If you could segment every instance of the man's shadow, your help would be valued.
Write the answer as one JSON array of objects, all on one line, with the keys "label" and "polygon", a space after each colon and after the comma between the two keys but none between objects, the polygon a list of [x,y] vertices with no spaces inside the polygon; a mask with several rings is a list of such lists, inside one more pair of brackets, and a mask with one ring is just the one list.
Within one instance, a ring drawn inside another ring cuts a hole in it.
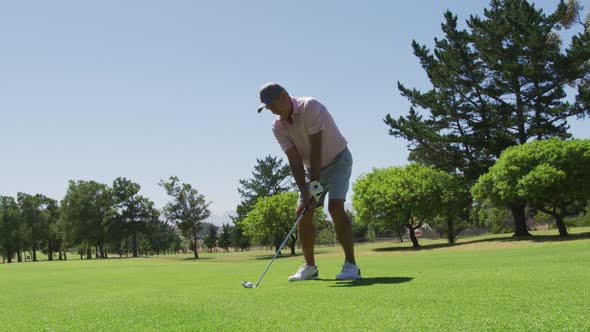
[{"label": "man's shadow", "polygon": [[411,277],[368,277],[360,279],[352,280],[347,280],[325,279],[318,279],[321,281],[337,282],[329,287],[348,287],[369,286],[377,284],[398,284],[408,282],[414,279]]}]

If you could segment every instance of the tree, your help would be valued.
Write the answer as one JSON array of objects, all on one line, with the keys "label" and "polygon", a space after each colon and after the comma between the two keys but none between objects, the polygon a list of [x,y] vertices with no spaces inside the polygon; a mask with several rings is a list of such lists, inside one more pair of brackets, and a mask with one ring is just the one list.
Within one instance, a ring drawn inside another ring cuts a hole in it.
[{"label": "tree", "polygon": [[557,139],[536,141],[507,149],[489,172],[483,175],[472,190],[474,196],[481,202],[489,202],[495,206],[525,205],[529,203],[536,209],[554,217],[561,236],[566,236],[568,232],[562,219],[570,212],[579,211],[584,208],[590,197],[590,140],[577,140],[561,141]]},{"label": "tree", "polygon": [[67,251],[74,241],[73,240],[73,233],[68,227],[68,223],[63,220],[63,215],[62,208],[59,204],[57,219],[52,228],[55,236],[56,240],[54,248],[58,251],[58,260],[67,260]]},{"label": "tree", "polygon": [[590,114],[590,60],[590,22],[590,13],[588,13],[585,20],[582,20],[582,12],[583,8],[578,0],[569,0],[567,4],[561,1],[558,7],[558,16],[559,24],[565,28],[570,28],[575,24],[580,25],[583,29],[583,33],[577,34],[573,36],[570,48],[567,51],[567,59],[571,66],[565,67],[567,76],[570,81],[570,85],[577,88],[577,94],[574,106],[579,114],[584,115]]},{"label": "tree", "polygon": [[113,184],[113,192],[115,200],[115,207],[117,211],[116,218],[122,225],[126,233],[132,236],[132,245],[133,257],[138,257],[138,237],[140,233],[145,232],[149,220],[153,215],[154,211],[153,203],[149,199],[138,194],[140,189],[140,185],[125,178],[118,177]]},{"label": "tree", "polygon": [[187,248],[184,244],[183,238],[181,236],[182,232],[174,225],[169,225],[168,235],[167,239],[167,243],[169,244],[168,250],[175,253],[177,255],[179,251],[183,251]]},{"label": "tree", "polygon": [[107,258],[105,247],[106,242],[112,238],[116,222],[114,217],[116,212],[114,208],[115,202],[112,190],[107,185],[98,183],[94,181],[70,181],[66,194],[61,204],[62,210],[62,223],[61,228],[66,229],[71,233],[69,237],[73,243],[79,244],[86,243],[86,257],[91,259],[91,249],[94,245],[97,249],[96,255],[100,258]]},{"label": "tree", "polygon": [[282,158],[274,157],[269,155],[262,159],[257,159],[257,163],[252,174],[252,178],[239,180],[240,185],[238,191],[242,197],[242,203],[238,206],[238,216],[242,210],[249,212],[253,207],[259,197],[267,196],[271,196],[292,190],[294,186],[289,165],[284,163]]},{"label": "tree", "polygon": [[359,221],[356,215],[353,211],[347,209],[346,212],[352,224],[352,228],[353,238],[356,242],[361,242],[366,240],[366,237],[368,229],[368,225]]},{"label": "tree", "polygon": [[241,225],[241,221],[234,220],[234,227],[232,227],[231,237],[231,246],[242,251],[246,250],[250,247],[251,243],[251,239],[245,234],[243,229]]},{"label": "tree", "polygon": [[[246,235],[262,243],[273,243],[276,251],[277,250],[285,237],[292,227],[294,222],[293,215],[297,205],[298,196],[295,192],[290,192],[267,197],[260,197],[252,209],[242,221],[242,226]],[[295,251],[294,247],[298,237],[297,232],[293,232],[288,243],[291,248],[291,255],[295,255]],[[278,243],[275,239],[281,239]]]},{"label": "tree", "polygon": [[5,196],[0,196],[0,254],[10,263],[19,249],[19,236],[21,220],[19,214],[18,204],[13,197]]},{"label": "tree", "polygon": [[471,35],[465,30],[458,30],[457,17],[447,10],[442,28],[446,38],[441,40],[435,39],[435,48],[433,52],[416,41],[411,42],[414,52],[434,87],[426,92],[410,89],[398,81],[398,89],[411,103],[409,114],[395,119],[388,113],[384,122],[391,127],[388,134],[406,139],[410,150],[409,159],[451,172],[459,169],[468,180],[474,181],[493,164],[494,157],[511,144],[511,139],[502,131],[503,114],[493,110],[494,100],[482,91],[486,78],[485,69],[478,62],[478,53],[471,44]]},{"label": "tree", "polygon": [[469,219],[468,207],[471,202],[470,194],[466,187],[466,185],[461,177],[455,175],[437,171],[434,175],[437,181],[436,185],[440,191],[440,207],[437,211],[438,214],[435,221],[446,236],[449,243],[455,243],[457,234],[466,226],[465,221]]},{"label": "tree", "polygon": [[[240,186],[238,190],[242,198],[242,200],[235,210],[237,214],[233,219],[235,226],[233,235],[233,239],[234,246],[243,249],[248,248],[250,240],[243,233],[241,223],[246,216],[252,209],[256,203],[259,197],[267,197],[292,190],[295,186],[292,180],[291,172],[288,164],[284,163],[282,158],[279,158],[269,155],[262,159],[257,159],[257,163],[252,174],[252,178],[239,180]],[[274,242],[281,241],[274,238]]]},{"label": "tree", "polygon": [[[333,222],[328,221],[326,217],[325,213],[323,213],[323,209],[317,209],[316,212],[317,216],[314,215],[315,219],[314,223],[315,225],[315,234],[316,232],[315,241],[316,244],[334,246],[336,242],[336,236],[334,227]],[[320,216],[319,218],[316,217]]]},{"label": "tree", "polygon": [[[254,207],[242,222],[243,229],[247,235],[261,242],[265,242],[274,241],[276,251],[282,242],[295,223],[294,210],[295,212],[298,202],[298,193],[294,192],[287,192],[268,197],[260,197]],[[316,225],[327,222],[325,215],[321,209],[316,209],[313,221]],[[287,244],[290,246],[292,256],[296,255],[295,247],[298,237],[298,233],[293,231]],[[276,239],[280,240],[277,244]]]},{"label": "tree", "polygon": [[231,239],[232,229],[231,225],[223,223],[222,225],[218,240],[218,245],[219,247],[225,249],[223,250],[229,251],[229,247],[231,244]]},{"label": "tree", "polygon": [[43,202],[44,208],[42,212],[42,217],[45,222],[46,226],[46,247],[44,251],[47,255],[49,261],[53,261],[53,254],[55,250],[58,250],[60,259],[62,258],[61,251],[61,236],[59,232],[59,228],[57,226],[59,220],[60,214],[59,206],[57,201],[46,196]]},{"label": "tree", "polygon": [[36,252],[37,252],[40,239],[43,237],[44,230],[44,226],[42,215],[42,206],[45,197],[39,194],[34,196],[20,192],[17,195],[17,199],[23,224],[26,225],[28,233],[30,237],[30,247],[32,255],[32,259],[35,263],[37,260]]},{"label": "tree", "polygon": [[[414,54],[418,57],[433,86],[428,92],[421,92],[398,83],[399,90],[413,104],[408,115],[395,119],[389,114],[384,120],[390,127],[390,134],[408,140],[411,160],[452,172],[461,172],[468,187],[492,166],[503,150],[509,146],[523,144],[534,138],[569,137],[567,119],[573,116],[588,114],[588,108],[584,106],[586,81],[590,56],[587,31],[574,35],[570,48],[563,51],[556,31],[567,27],[561,23],[566,15],[566,5],[562,0],[555,13],[547,15],[524,0],[492,0],[483,17],[471,16],[467,23],[469,30],[460,30],[457,26],[457,17],[450,12],[445,12],[445,22],[442,26],[444,39],[435,39],[434,51],[413,41]],[[511,207],[514,218],[516,236],[529,236],[524,217],[524,206],[516,205]],[[568,103],[565,85],[578,83],[577,104]]]},{"label": "tree", "polygon": [[160,185],[165,189],[167,193],[172,199],[164,208],[164,214],[169,221],[174,222],[182,232],[185,237],[192,240],[192,246],[195,260],[199,258],[198,253],[198,235],[202,228],[202,224],[203,220],[209,217],[210,213],[209,208],[210,202],[205,202],[205,197],[189,184],[182,184],[176,176],[171,176],[168,182],[160,181]]},{"label": "tree", "polygon": [[384,229],[395,230],[407,228],[414,247],[420,247],[415,234],[415,230],[421,227],[426,222],[433,221],[438,217],[451,218],[460,205],[460,198],[451,198],[452,194],[446,192],[461,185],[454,180],[452,175],[436,169],[415,164],[404,167],[393,167],[381,169],[375,169],[371,172],[360,176],[354,184],[353,206],[357,213],[358,218],[364,222]]},{"label": "tree", "polygon": [[146,238],[149,243],[149,247],[158,255],[162,252],[169,250],[172,246],[174,230],[168,223],[160,219],[160,213],[157,209],[153,208],[148,209],[148,213],[146,216],[146,224],[144,232]]},{"label": "tree", "polygon": [[219,228],[216,226],[212,224],[210,224],[207,230],[206,236],[204,237],[203,242],[206,247],[207,247],[209,252],[211,253],[213,249],[216,245],[217,243],[218,237],[217,233]]},{"label": "tree", "polygon": [[478,204],[470,211],[473,215],[473,219],[477,220],[478,224],[482,225],[488,228],[493,234],[508,233],[512,231],[512,229],[507,223],[510,216],[506,207],[495,207],[488,203]]}]

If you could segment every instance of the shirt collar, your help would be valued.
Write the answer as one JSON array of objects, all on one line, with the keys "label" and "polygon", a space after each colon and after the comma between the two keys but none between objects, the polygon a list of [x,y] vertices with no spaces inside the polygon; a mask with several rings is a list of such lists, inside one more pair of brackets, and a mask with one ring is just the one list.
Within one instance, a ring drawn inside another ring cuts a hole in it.
[{"label": "shirt collar", "polygon": [[303,107],[301,107],[301,104],[297,98],[293,97],[292,98],[293,110],[293,114],[298,114],[302,112]]},{"label": "shirt collar", "polygon": [[[302,105],[296,97],[291,97],[293,108],[293,112],[291,116],[293,117],[297,116],[302,113],[303,109]],[[285,119],[283,119],[279,116],[277,118],[282,122],[287,123],[289,122]]]}]

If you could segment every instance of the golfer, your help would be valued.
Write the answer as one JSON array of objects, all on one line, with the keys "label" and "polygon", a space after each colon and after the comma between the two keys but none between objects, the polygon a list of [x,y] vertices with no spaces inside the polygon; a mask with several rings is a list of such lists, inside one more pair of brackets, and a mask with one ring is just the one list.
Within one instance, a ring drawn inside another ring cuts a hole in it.
[{"label": "golfer", "polygon": [[[314,256],[315,228],[312,220],[316,207],[322,207],[327,194],[329,194],[328,209],[334,223],[337,238],[343,249],[345,258],[341,273],[335,275],[338,280],[351,280],[361,278],[361,273],[355,261],[351,222],[345,211],[344,204],[349,185],[353,160],[345,140],[325,106],[312,97],[291,97],[283,87],[276,83],[264,84],[260,90],[261,104],[258,109],[259,114],[265,107],[277,116],[272,125],[273,134],[287,156],[292,174],[299,189],[299,202],[296,212],[298,217],[305,207],[306,211],[298,226],[300,240],[305,262],[298,271],[287,279],[291,281],[319,279],[319,275]],[[306,183],[306,176],[310,181]]]}]

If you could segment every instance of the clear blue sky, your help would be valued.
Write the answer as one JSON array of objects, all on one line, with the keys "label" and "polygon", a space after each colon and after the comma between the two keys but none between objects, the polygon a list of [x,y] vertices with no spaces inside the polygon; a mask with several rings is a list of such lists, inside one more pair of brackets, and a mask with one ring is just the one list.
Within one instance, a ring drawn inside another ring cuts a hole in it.
[{"label": "clear blue sky", "polygon": [[[397,92],[396,81],[422,89],[429,88],[428,81],[410,47],[412,38],[431,46],[434,37],[439,36],[444,11],[449,8],[463,21],[471,14],[481,14],[488,1],[459,0],[449,1],[418,0],[412,1],[141,1],[3,1],[0,5],[0,195],[14,195],[18,192],[41,193],[57,199],[63,199],[69,180],[93,180],[110,184],[118,176],[128,177],[142,186],[142,194],[151,198],[162,208],[168,199],[158,182],[172,175],[190,183],[210,200],[213,213],[222,214],[239,204],[238,179],[250,177],[257,158],[269,155],[283,156],[271,132],[272,113],[257,114],[258,88],[266,81],[280,81],[293,96],[315,96],[327,106],[348,141],[355,160],[353,178],[376,167],[406,164],[408,152],[404,141],[390,136],[382,120],[387,113],[398,116],[407,112],[410,104]],[[571,132],[578,138],[590,138],[589,121],[574,121]],[[558,1],[536,1],[537,6],[553,12]]]}]

